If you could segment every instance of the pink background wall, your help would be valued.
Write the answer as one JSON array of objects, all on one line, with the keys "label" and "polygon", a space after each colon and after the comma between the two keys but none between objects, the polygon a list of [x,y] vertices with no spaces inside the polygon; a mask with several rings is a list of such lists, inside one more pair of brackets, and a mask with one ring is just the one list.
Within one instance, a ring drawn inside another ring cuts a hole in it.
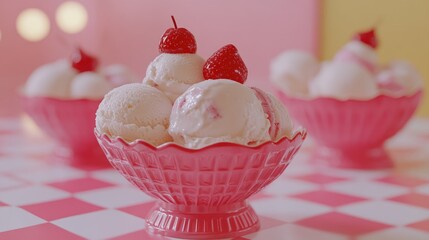
[{"label": "pink background wall", "polygon": [[[319,0],[233,0],[202,1],[188,0],[175,1],[171,0],[101,0],[84,0],[78,1],[85,5],[89,14],[89,24],[82,32],[72,35],[64,34],[59,30],[54,21],[55,10],[62,1],[52,0],[11,1],[0,1],[0,29],[3,35],[0,45],[0,77],[1,115],[19,114],[19,108],[10,108],[10,102],[19,100],[16,93],[19,86],[23,85],[27,77],[35,67],[59,58],[68,57],[72,48],[64,44],[59,38],[65,38],[70,42],[77,42],[90,52],[99,56],[102,64],[119,63],[127,64],[142,77],[150,61],[157,55],[159,38],[167,28],[172,26],[170,15],[174,15],[179,26],[185,27],[193,33],[197,40],[199,54],[206,58],[223,45],[232,43],[236,45],[249,70],[248,84],[261,87],[268,90],[268,68],[270,60],[280,52],[288,48],[299,48],[317,53],[319,12]],[[15,29],[15,22],[19,12],[28,7],[38,7],[47,13],[51,21],[51,32],[47,38],[39,42],[32,43],[20,38]]]}]

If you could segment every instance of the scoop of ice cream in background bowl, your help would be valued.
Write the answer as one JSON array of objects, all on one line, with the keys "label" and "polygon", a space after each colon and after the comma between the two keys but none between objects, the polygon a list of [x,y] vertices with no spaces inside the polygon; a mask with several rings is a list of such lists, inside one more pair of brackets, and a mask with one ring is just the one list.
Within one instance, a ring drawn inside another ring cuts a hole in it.
[{"label": "scoop of ice cream in background bowl", "polygon": [[270,78],[273,83],[280,89],[286,93],[291,94],[303,96],[308,95],[308,85],[310,81],[314,78],[319,71],[320,65],[317,59],[312,55],[304,51],[296,50],[290,50],[282,53],[273,60],[270,66]]},{"label": "scoop of ice cream in background bowl", "polygon": [[140,79],[136,73],[126,66],[121,64],[114,64],[103,67],[100,71],[101,73],[113,87],[118,87],[125,84],[134,83],[135,83],[141,80]]},{"label": "scoop of ice cream in background bowl", "polygon": [[[306,132],[293,126],[283,105],[273,96],[258,89],[250,88],[242,84],[246,80],[247,70],[235,47],[230,44],[217,51],[209,58],[201,63],[196,56],[196,43],[191,33],[185,29],[175,27],[165,31],[160,44],[161,55],[173,61],[161,61],[150,65],[144,82],[133,85],[125,85],[114,90],[107,94],[97,111],[97,121],[95,134],[110,163],[128,180],[144,192],[156,199],[156,204],[146,217],[146,229],[150,232],[170,237],[189,239],[217,239],[238,237],[258,230],[260,225],[259,220],[252,207],[248,204],[247,199],[273,181],[285,170],[306,137]],[[195,70],[188,72],[191,82],[184,81],[186,74],[176,67],[184,64]],[[170,98],[176,94],[178,84],[182,87],[177,97]],[[154,66],[161,71],[154,75],[151,70]],[[172,73],[171,77],[161,77]]]},{"label": "scoop of ice cream in background bowl", "polygon": [[[317,74],[310,80],[302,78],[302,82],[307,83],[308,94],[304,96],[300,94],[294,94],[294,89],[284,91],[279,85],[277,95],[285,105],[293,118],[308,129],[310,136],[314,138],[316,145],[311,159],[318,164],[344,168],[371,169],[394,168],[394,163],[383,146],[386,140],[395,135],[408,121],[414,113],[420,101],[422,94],[421,77],[411,65],[400,62],[395,62],[385,67],[379,66],[375,52],[378,43],[373,29],[356,35],[351,42],[341,49],[332,61],[324,63]],[[274,72],[271,81],[278,86],[278,81]],[[283,81],[290,81],[284,77]],[[312,67],[307,71],[312,71]]]},{"label": "scoop of ice cream in background bowl", "polygon": [[58,146],[54,150],[53,157],[55,161],[62,161],[72,165],[103,166],[107,166],[104,154],[99,148],[96,140],[92,133],[95,126],[95,113],[104,95],[116,86],[109,81],[104,75],[98,72],[98,60],[94,57],[79,48],[72,54],[71,59],[67,60],[66,59],[46,64],[36,69],[29,77],[23,91],[23,103],[25,112],[29,115],[42,131],[57,142]]},{"label": "scoop of ice cream in background bowl", "polygon": [[406,95],[407,96],[412,95],[416,92],[423,88],[423,79],[419,72],[409,63],[405,61],[401,60],[391,61],[385,68],[381,69],[376,76],[377,83],[379,87],[381,92],[387,95],[396,96]]}]

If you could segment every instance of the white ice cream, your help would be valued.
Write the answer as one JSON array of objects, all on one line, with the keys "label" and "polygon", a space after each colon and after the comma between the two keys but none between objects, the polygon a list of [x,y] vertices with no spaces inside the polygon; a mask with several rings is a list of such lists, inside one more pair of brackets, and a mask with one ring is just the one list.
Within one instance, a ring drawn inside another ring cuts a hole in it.
[{"label": "white ice cream", "polygon": [[293,124],[286,109],[282,103],[278,99],[272,95],[260,89],[256,88],[252,88],[260,101],[267,118],[270,122],[269,133],[272,141],[277,141],[286,136],[290,138],[293,134]]},{"label": "white ice cream", "polygon": [[95,99],[102,99],[112,88],[112,86],[107,80],[104,76],[95,72],[84,72],[79,74],[73,79],[71,83],[70,94],[72,98]]},{"label": "white ice cream", "polygon": [[170,99],[173,102],[193,84],[204,80],[203,71],[204,59],[196,54],[174,54],[162,53],[154,59],[147,69],[145,78],[144,78],[142,83],[155,87],[166,94]]},{"label": "white ice cream", "polygon": [[347,62],[333,62],[329,64],[325,64],[318,76],[310,83],[310,92],[313,97],[331,97],[344,100],[351,99],[366,100],[377,96],[379,93],[378,87],[374,76],[365,69],[355,64]]},{"label": "white ice cream", "polygon": [[231,142],[246,145],[255,145],[270,140],[269,127],[270,129],[270,123],[265,114],[261,103],[254,93],[253,90],[241,84],[231,80],[221,79],[223,80],[208,80],[195,84],[176,100],[171,114],[169,132],[176,142],[189,148],[200,148],[218,142]]},{"label": "white ice cream", "polygon": [[58,98],[64,99],[70,97],[70,86],[72,79],[76,76],[77,72],[71,67],[70,63],[66,60],[60,60],[55,62],[43,65],[35,70],[30,76],[27,82],[24,90],[26,95],[31,97],[38,96]]},{"label": "white ice cream", "polygon": [[373,73],[377,72],[378,66],[378,57],[374,49],[367,45],[359,41],[351,41],[344,46],[336,55],[334,59],[335,62],[348,62],[356,64],[360,66]]},{"label": "white ice cream", "polygon": [[155,88],[138,83],[124,85],[114,89],[105,96],[98,109],[96,115],[96,127],[98,132],[106,134],[110,137],[120,137],[129,142],[139,139],[143,140],[155,146],[172,140],[167,130],[169,125],[169,121],[172,105],[167,96]]},{"label": "white ice cream", "polygon": [[390,63],[388,67],[382,71],[377,75],[377,81],[382,92],[388,95],[398,96],[407,95],[411,95],[415,93],[423,88],[423,78],[419,73],[410,63],[403,61],[395,61]]},{"label": "white ice cream", "polygon": [[287,51],[281,54],[273,60],[270,66],[270,80],[278,87],[283,91],[291,95],[304,95],[308,94],[308,85],[309,81],[315,77],[319,70],[319,64],[316,58],[312,55],[308,53],[301,51],[295,50]]},{"label": "white ice cream", "polygon": [[139,79],[136,73],[134,72],[129,68],[124,65],[118,64],[114,64],[105,67],[101,69],[101,74],[110,82],[113,87],[117,87],[122,85],[131,83],[135,83],[139,81]]}]

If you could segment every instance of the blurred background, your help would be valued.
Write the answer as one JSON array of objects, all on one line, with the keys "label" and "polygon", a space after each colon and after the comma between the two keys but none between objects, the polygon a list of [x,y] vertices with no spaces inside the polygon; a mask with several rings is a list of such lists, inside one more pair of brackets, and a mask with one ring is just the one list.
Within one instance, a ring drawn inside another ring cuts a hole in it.
[{"label": "blurred background", "polygon": [[[23,0],[19,1],[1,0],[0,8],[0,116],[12,116],[20,114],[19,91],[32,71],[38,66],[62,58],[68,58],[75,46],[81,46],[90,53],[99,57],[102,65],[117,63],[125,64],[135,71],[143,78],[147,65],[158,55],[158,45],[160,37],[167,28],[172,27],[170,15],[174,15],[179,27],[185,27],[193,33],[197,40],[199,54],[205,58],[224,45],[231,43],[236,45],[249,70],[249,85],[254,85],[269,91],[271,87],[268,80],[270,61],[282,51],[295,48],[311,52],[323,59],[328,59],[357,32],[376,26],[380,42],[379,55],[383,63],[396,59],[409,60],[422,73],[426,81],[426,92],[429,87],[429,45],[429,16],[427,12],[429,1],[425,0],[406,1],[402,0],[268,0],[264,1],[252,0],[219,0],[215,1],[171,0],[79,0],[73,1],[51,0]],[[417,113],[422,116],[429,116],[429,98],[425,97],[424,102]]]}]

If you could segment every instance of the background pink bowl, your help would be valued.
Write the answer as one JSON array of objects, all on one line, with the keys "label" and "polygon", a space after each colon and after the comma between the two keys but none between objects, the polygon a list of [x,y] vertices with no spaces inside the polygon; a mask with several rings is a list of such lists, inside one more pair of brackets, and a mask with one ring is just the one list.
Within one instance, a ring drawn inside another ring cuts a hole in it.
[{"label": "background pink bowl", "polygon": [[23,97],[23,103],[25,111],[46,134],[55,140],[59,144],[54,153],[54,157],[65,161],[74,165],[85,165],[108,166],[105,156],[99,147],[96,139],[93,134],[93,130],[95,126],[95,113],[101,100],[89,100],[85,99],[67,100],[44,97]]},{"label": "background pink bowl", "polygon": [[306,137],[306,132],[298,132],[292,140],[284,138],[276,143],[268,142],[256,147],[250,147],[229,143],[220,143],[196,150],[188,149],[172,143],[164,144],[157,148],[142,141],[128,143],[119,138],[111,139],[105,135],[101,135],[96,132],[96,136],[110,163],[126,178],[144,192],[158,200],[156,207],[150,212],[147,218],[148,231],[172,237],[189,238],[215,239],[240,236],[255,231],[259,228],[259,220],[252,208],[247,204],[246,199],[257,192],[277,178],[286,168]]},{"label": "background pink bowl", "polygon": [[331,98],[324,98],[306,99],[290,97],[279,91],[277,94],[286,107],[293,118],[298,122],[308,129],[308,133],[313,137],[318,144],[314,157],[317,162],[339,167],[368,169],[379,168],[388,168],[394,165],[383,148],[383,143],[389,138],[396,134],[407,122],[415,111],[421,99],[422,91],[411,96],[397,97],[398,98],[382,95],[366,101],[354,100],[347,100],[343,101]]}]

